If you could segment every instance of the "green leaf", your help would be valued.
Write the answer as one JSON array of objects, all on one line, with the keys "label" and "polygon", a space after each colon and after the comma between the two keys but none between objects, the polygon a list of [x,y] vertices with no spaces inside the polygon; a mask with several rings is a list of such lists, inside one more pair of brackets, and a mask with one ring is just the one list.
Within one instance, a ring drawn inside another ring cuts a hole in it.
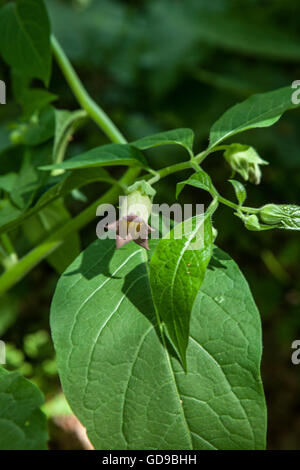
[{"label": "green leaf", "polygon": [[98,147],[69,159],[60,163],[41,167],[44,170],[63,169],[67,170],[103,166],[123,165],[146,166],[148,165],[142,154],[136,149],[127,144],[108,144],[103,146]]},{"label": "green leaf", "polygon": [[[26,221],[23,226],[23,230],[28,240],[35,246],[65,223],[70,220],[71,216],[65,207],[62,200],[60,199],[53,202]],[[50,264],[58,273],[62,273],[67,267],[76,257],[80,252],[80,241],[78,233],[74,232],[66,238],[61,247],[47,257],[47,259]]]},{"label": "green leaf", "polygon": [[211,257],[213,242],[211,220],[202,214],[176,225],[168,235],[160,240],[155,251],[150,263],[150,280],[154,302],[160,323],[166,331],[168,337],[185,367],[186,363],[186,350],[188,342],[191,311],[196,296],[203,281],[208,263]]},{"label": "green leaf", "polygon": [[87,429],[89,437],[97,449],[261,449],[265,447],[266,411],[259,369],[262,349],[260,318],[247,284],[236,264],[223,252],[216,250],[207,270],[205,279],[194,303],[191,318],[190,338],[187,353],[187,372],[185,373],[176,357],[164,347],[158,334],[150,286],[146,251],[134,244],[129,244],[116,251],[114,240],[96,240],[79,256],[61,277],[58,283],[51,307],[51,325],[62,385],[69,404]]},{"label": "green leaf", "polygon": [[17,174],[12,172],[0,176],[0,189],[1,189],[9,193],[9,191],[10,193],[15,185],[17,178]]},{"label": "green leaf", "polygon": [[46,418],[39,408],[44,400],[40,390],[32,383],[23,377],[17,372],[8,372],[0,366],[0,450],[45,450],[48,437],[46,423]]},{"label": "green leaf", "polygon": [[17,298],[11,292],[1,295],[0,302],[0,339],[9,328],[14,324],[19,312],[19,303]]},{"label": "green leaf", "polygon": [[39,113],[40,111],[58,98],[57,96],[50,92],[45,89],[37,88],[30,88],[31,83],[32,79],[19,72],[12,68],[11,73],[11,83],[12,93],[17,102],[22,108],[22,120],[28,119],[35,113]]},{"label": "green leaf", "polygon": [[131,143],[135,147],[141,150],[144,150],[159,146],[166,145],[179,145],[185,148],[192,157],[193,153],[194,134],[192,130],[187,128],[183,128],[181,129],[177,129],[156,134],[142,138]]},{"label": "green leaf", "polygon": [[23,92],[22,96],[20,97],[19,102],[21,104],[23,111],[23,115],[26,117],[30,117],[34,112],[39,111],[46,107],[51,103],[57,99],[57,95],[52,94],[46,90],[35,88],[37,89],[29,89]]},{"label": "green leaf", "polygon": [[[16,220],[21,216],[22,212],[22,210],[18,209],[7,199],[0,201],[0,226],[4,227],[9,226],[9,225],[12,220]],[[6,232],[6,229],[3,229],[2,232]]]},{"label": "green leaf", "polygon": [[228,138],[238,133],[254,128],[268,127],[277,122],[283,113],[289,109],[300,107],[292,103],[292,96],[295,90],[290,87],[285,87],[270,92],[254,95],[242,102],[237,104],[225,112],[216,122],[212,127],[210,133],[210,139],[209,148],[211,148]]},{"label": "green leaf", "polygon": [[86,111],[82,110],[74,111],[73,112],[62,110],[55,110],[55,135],[53,153],[53,162],[59,163],[63,158],[66,147],[69,139],[72,134],[82,122],[86,119],[87,115]]},{"label": "green leaf", "polygon": [[37,213],[53,201],[68,194],[77,188],[79,188],[93,182],[105,182],[113,184],[118,184],[118,182],[111,177],[108,172],[101,168],[95,168],[91,169],[86,169],[69,172],[58,178],[57,176],[53,181],[59,181],[42,194],[33,207],[26,211],[21,211],[8,204],[6,209],[2,209],[0,213],[0,233],[5,231],[14,229],[18,226],[25,220]]},{"label": "green leaf", "polygon": [[210,176],[205,172],[201,170],[196,173],[192,175],[186,180],[178,183],[176,189],[176,198],[179,198],[178,197],[186,185],[188,185],[205,190],[211,193],[212,194],[217,194],[217,192],[212,183]]},{"label": "green leaf", "polygon": [[59,179],[58,183],[54,185],[40,197],[36,204],[36,208],[43,207],[55,199],[64,196],[68,194],[74,190],[82,187],[94,182],[106,182],[112,184],[119,184],[107,171],[100,167],[96,168],[78,170],[65,173],[63,177]]},{"label": "green leaf", "polygon": [[0,9],[0,28],[1,32],[0,43],[0,47],[1,53],[5,61],[13,68],[25,76],[42,79],[46,85],[48,85],[51,72],[50,24],[45,6],[43,0],[16,0],[15,2],[11,2]]},{"label": "green leaf", "polygon": [[17,128],[11,133],[11,140],[16,144],[22,144],[30,146],[36,146],[48,141],[53,137],[54,133],[55,117],[54,113],[54,109],[52,106],[48,106],[41,110],[39,114],[34,114],[28,122],[19,124]]},{"label": "green leaf", "polygon": [[25,148],[24,157],[20,171],[15,180],[15,183],[11,190],[10,195],[11,201],[19,208],[23,210],[27,209],[32,202],[37,192],[46,182],[49,176],[43,172],[42,172],[37,169],[41,164],[45,164],[51,160],[51,147],[47,144],[34,148]]},{"label": "green leaf", "polygon": [[247,196],[246,190],[244,185],[240,182],[236,180],[231,179],[229,180],[228,180],[232,185],[234,189],[237,199],[240,205],[242,205],[244,202]]}]

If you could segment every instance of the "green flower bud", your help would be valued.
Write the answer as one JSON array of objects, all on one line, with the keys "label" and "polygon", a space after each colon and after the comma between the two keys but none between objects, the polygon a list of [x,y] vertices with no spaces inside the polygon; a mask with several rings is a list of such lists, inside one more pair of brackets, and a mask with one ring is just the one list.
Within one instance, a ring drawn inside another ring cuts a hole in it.
[{"label": "green flower bud", "polygon": [[224,156],[226,160],[234,171],[238,172],[242,176],[244,180],[249,181],[255,184],[259,184],[261,179],[261,174],[260,165],[266,165],[269,163],[262,159],[261,159],[254,148],[247,145],[237,144],[231,144],[225,152]]},{"label": "green flower bud", "polygon": [[128,188],[128,192],[131,193],[135,191],[139,191],[142,195],[146,195],[152,197],[154,197],[156,193],[155,189],[146,181],[144,180],[139,180]]},{"label": "green flower bud", "polygon": [[296,230],[300,230],[300,207],[295,205],[285,205],[267,204],[260,209],[259,216],[263,222],[269,225],[277,225],[281,228]]},{"label": "green flower bud", "polygon": [[135,215],[137,217],[141,219],[146,223],[148,221],[151,211],[152,206],[152,202],[149,196],[141,193],[139,190],[135,190],[126,196],[123,200],[120,210],[120,218],[126,217],[131,215]]},{"label": "green flower bud", "polygon": [[244,223],[246,228],[251,231],[260,231],[261,229],[261,228],[258,217],[257,216],[253,214],[244,218]]}]

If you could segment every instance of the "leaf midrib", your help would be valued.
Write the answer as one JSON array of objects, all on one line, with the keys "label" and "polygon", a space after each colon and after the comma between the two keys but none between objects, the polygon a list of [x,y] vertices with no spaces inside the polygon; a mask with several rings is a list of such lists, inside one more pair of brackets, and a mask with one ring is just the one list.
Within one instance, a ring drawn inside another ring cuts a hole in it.
[{"label": "leaf midrib", "polygon": [[[286,111],[284,110],[280,112],[280,107],[281,109],[282,105],[278,105],[273,108],[270,109],[250,120],[230,131],[222,137],[218,139],[214,142],[210,144],[208,148],[211,148],[218,144],[224,140],[238,132],[240,130],[254,123],[258,120],[264,120],[264,117],[266,115],[274,111],[278,108],[279,115],[274,116],[268,118],[270,119],[274,119],[278,117],[280,118],[283,113]],[[216,131],[212,129],[212,132],[222,132],[217,130]]]},{"label": "leaf midrib", "polygon": [[[187,432],[189,439],[190,445],[190,449],[193,449],[193,443],[191,434],[185,414],[183,405],[180,396],[180,392],[179,392],[174,372],[166,344],[163,332],[161,328],[160,328],[162,343],[163,341],[163,347],[166,357],[168,366],[169,366],[171,377],[173,381],[175,392],[178,398],[179,407],[181,411],[182,416]],[[148,283],[148,287],[150,291],[152,298],[152,302],[155,313],[158,320],[159,326],[161,323],[160,319],[159,314],[154,303],[150,281],[150,275],[148,261],[148,257],[146,253],[142,252],[142,260],[144,263],[147,274],[146,282]]]}]

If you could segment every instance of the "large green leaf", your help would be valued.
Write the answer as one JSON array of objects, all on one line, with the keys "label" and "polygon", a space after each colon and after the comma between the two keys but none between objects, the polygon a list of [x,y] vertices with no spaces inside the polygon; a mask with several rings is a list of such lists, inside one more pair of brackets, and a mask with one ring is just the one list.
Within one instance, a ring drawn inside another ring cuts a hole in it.
[{"label": "large green leaf", "polygon": [[46,444],[48,437],[46,425],[46,418],[39,408],[44,400],[42,395],[38,388],[32,383],[23,377],[17,372],[8,372],[0,366],[0,450],[31,450],[46,449]]},{"label": "large green leaf", "polygon": [[204,279],[206,269],[212,254],[213,239],[211,222],[210,218],[201,214],[176,225],[167,236],[167,238],[162,238],[159,242],[150,263],[150,279],[154,303],[158,314],[159,321],[166,331],[167,335],[185,367],[186,365],[186,350],[188,343],[191,312],[195,298]]},{"label": "large green leaf", "polygon": [[0,51],[5,61],[12,67],[25,76],[42,79],[47,86],[50,78],[51,68],[50,28],[50,26],[46,9],[43,0],[17,0],[7,4],[0,9],[0,29],[1,33],[0,40]]},{"label": "large green leaf", "polygon": [[42,167],[43,170],[64,169],[66,170],[86,168],[100,166],[127,165],[131,165],[148,166],[142,154],[137,149],[126,144],[107,144],[93,149],[84,153],[71,158],[58,164],[55,164]]},{"label": "large green leaf", "polygon": [[72,408],[84,425],[93,444],[98,449],[259,449],[265,447],[266,413],[260,374],[261,344],[261,328],[259,315],[246,282],[235,263],[223,252],[216,250],[192,310],[190,336],[187,352],[187,374],[178,361],[163,345],[158,333],[150,286],[146,251],[132,243],[117,251],[113,240],[96,240],[76,259],[59,280],[52,304],[51,325],[63,389]]},{"label": "large green leaf", "polygon": [[254,95],[242,102],[237,104],[225,112],[216,122],[212,127],[210,133],[210,139],[209,148],[211,148],[228,138],[236,134],[253,128],[266,127],[270,126],[278,121],[283,113],[289,109],[300,107],[292,103],[292,94],[296,91],[290,87],[286,87],[273,91]]},{"label": "large green leaf", "polygon": [[145,150],[151,148],[164,145],[179,145],[183,147],[188,151],[190,155],[193,155],[193,150],[194,134],[192,130],[188,128],[181,128],[159,133],[139,139],[132,143],[133,146],[141,150]]}]

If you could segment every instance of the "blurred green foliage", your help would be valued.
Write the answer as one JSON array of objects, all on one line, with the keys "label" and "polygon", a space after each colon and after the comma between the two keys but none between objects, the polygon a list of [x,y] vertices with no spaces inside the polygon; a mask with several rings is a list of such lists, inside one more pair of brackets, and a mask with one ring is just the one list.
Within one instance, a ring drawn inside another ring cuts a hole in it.
[{"label": "blurred green foliage", "polygon": [[[229,0],[83,0],[71,1],[47,0],[52,28],[92,96],[99,101],[130,141],[152,133],[177,127],[190,127],[195,131],[197,151],[206,148],[209,128],[226,109],[252,94],[287,86],[300,77],[300,35],[299,26],[300,4],[297,0]],[[217,243],[237,261],[249,282],[262,316],[264,337],[263,378],[269,410],[269,448],[288,449],[300,447],[300,368],[291,363],[291,342],[300,337],[300,279],[299,275],[300,245],[297,232],[248,232],[229,209],[222,207],[215,216],[215,225],[218,231]],[[49,304],[58,275],[46,263],[42,264],[0,301],[0,337],[8,343],[7,353],[8,369],[20,371],[39,385],[48,398],[59,392],[59,386],[53,348],[49,332]],[[246,185],[248,197],[247,205],[259,206],[267,202],[300,204],[300,113],[295,111],[287,114],[275,125],[267,129],[254,130],[240,135],[238,141],[255,147],[261,157],[270,163],[264,168],[261,186]],[[227,181],[231,176],[231,171],[218,153],[206,159],[205,166],[216,186],[224,196],[234,200],[233,187]],[[0,152],[10,146],[8,125],[16,120],[19,110],[16,90],[8,89],[7,105],[0,107]],[[71,155],[107,142],[92,122],[78,131],[69,150]],[[77,109],[77,105],[55,64],[49,91],[61,97],[58,108]],[[12,149],[1,155],[0,184],[1,191],[1,175],[9,171],[13,176],[22,165],[22,171],[26,171],[26,159],[22,160],[21,150]],[[158,186],[157,202],[175,202],[175,183],[185,178],[182,174],[164,179]],[[164,148],[150,152],[157,169],[180,160],[182,150]],[[181,202],[209,203],[207,194],[191,187],[180,195]],[[81,246],[86,247],[95,237],[95,222],[81,231]],[[97,198],[107,186],[92,184],[82,191],[89,200]],[[31,245],[19,237],[18,229],[11,234],[18,251],[22,255]],[[72,214],[82,210],[86,203],[68,196],[67,205]],[[0,77],[9,82],[8,68],[0,61]],[[28,204],[16,191],[15,198],[22,204]],[[113,168],[113,174],[117,176],[124,170]],[[39,177],[33,182],[38,189]]]}]

